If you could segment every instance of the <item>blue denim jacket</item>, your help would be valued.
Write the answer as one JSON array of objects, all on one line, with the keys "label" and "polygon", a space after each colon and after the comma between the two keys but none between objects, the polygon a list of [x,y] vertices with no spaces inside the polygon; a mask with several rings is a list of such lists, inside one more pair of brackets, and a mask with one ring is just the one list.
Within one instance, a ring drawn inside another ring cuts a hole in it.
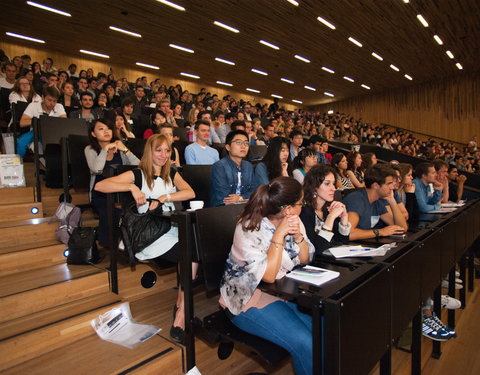
[{"label": "blue denim jacket", "polygon": [[429,189],[429,185],[424,184],[421,179],[417,178],[413,181],[415,185],[415,194],[419,209],[420,213],[426,213],[430,211],[438,210],[441,208],[440,201],[443,192],[439,190],[435,190],[433,194],[429,195],[430,194]]},{"label": "blue denim jacket", "polygon": [[216,206],[223,205],[223,199],[227,197],[228,195],[236,193],[238,182],[238,171],[241,170],[241,187],[240,185],[241,195],[244,199],[248,199],[257,186],[255,182],[253,165],[249,162],[242,159],[241,168],[240,170],[228,155],[220,160],[213,164],[211,175],[212,192],[211,199],[211,205]]}]

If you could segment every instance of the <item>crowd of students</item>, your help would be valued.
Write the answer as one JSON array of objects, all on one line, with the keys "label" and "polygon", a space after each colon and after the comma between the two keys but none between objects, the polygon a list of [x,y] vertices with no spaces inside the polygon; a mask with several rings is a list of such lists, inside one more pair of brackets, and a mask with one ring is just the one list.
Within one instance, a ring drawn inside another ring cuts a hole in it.
[{"label": "crowd of students", "polygon": [[[226,309],[233,323],[241,329],[275,342],[290,351],[297,374],[311,374],[311,317],[297,310],[296,306],[264,293],[258,287],[260,281],[273,282],[297,265],[310,262],[331,247],[351,241],[401,235],[418,214],[438,210],[441,203],[462,200],[465,177],[458,174],[460,170],[475,171],[479,164],[480,154],[474,141],[463,151],[448,143],[421,142],[408,132],[396,131],[355,120],[339,113],[331,115],[300,110],[291,112],[283,110],[276,101],[270,105],[255,105],[227,96],[221,99],[202,90],[196,96],[176,85],[168,88],[157,80],[147,84],[145,76],[138,79],[133,90],[125,79],[114,80],[113,75],[93,74],[92,69],[78,73],[73,63],[66,72],[54,70],[52,59],[45,59],[43,67],[23,57],[5,65],[5,73],[15,77],[3,80],[12,85],[11,102],[20,101],[30,102],[20,120],[20,126],[29,127],[33,117],[43,114],[84,118],[90,122],[88,133],[90,144],[84,151],[91,174],[91,199],[100,217],[99,242],[106,246],[106,210],[105,193],[130,192],[141,212],[155,208],[158,202],[147,202],[147,198],[154,198],[163,204],[192,199],[196,194],[173,166],[180,166],[182,156],[174,146],[173,127],[190,127],[194,141],[186,147],[183,155],[187,164],[212,164],[210,206],[233,204],[247,201],[239,219],[222,283],[220,304]],[[411,164],[393,162],[378,163],[374,153],[364,154],[357,152],[329,154],[328,141],[333,139],[352,142],[365,142],[422,157],[428,160],[416,166],[414,179]],[[173,225],[171,230],[136,256],[139,261],[155,260],[161,257],[177,262],[178,232]],[[423,334],[433,339],[443,341],[455,337],[455,332],[443,324],[431,311],[431,301],[425,301]],[[170,335],[181,343],[184,339],[183,296],[180,287]],[[140,168],[109,179],[102,178],[102,171],[110,164],[138,164]],[[132,137],[143,137],[147,139],[142,159],[138,159],[121,141]],[[251,145],[266,145],[266,153],[256,165],[246,160]],[[447,295],[442,297],[442,307],[458,308],[460,302]],[[138,119],[149,112],[149,125],[143,128]],[[24,136],[21,153],[25,152],[32,135]],[[224,143],[224,155],[220,155],[214,143]],[[343,201],[333,200],[337,189],[343,192]],[[42,99],[34,92],[42,81]],[[466,166],[465,159],[475,161]]]}]

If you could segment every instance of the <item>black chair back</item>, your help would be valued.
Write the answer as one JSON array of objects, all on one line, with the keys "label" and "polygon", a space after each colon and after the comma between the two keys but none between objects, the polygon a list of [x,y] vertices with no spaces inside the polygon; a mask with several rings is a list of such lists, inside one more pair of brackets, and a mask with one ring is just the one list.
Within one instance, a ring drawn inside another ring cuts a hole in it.
[{"label": "black chair back", "polygon": [[186,182],[190,185],[195,192],[196,196],[193,200],[200,200],[204,201],[204,207],[208,207],[210,203],[211,189],[211,173],[212,165],[182,165],[182,176]]},{"label": "black chair back", "polygon": [[71,135],[75,135],[88,136],[88,128],[86,120],[74,118],[58,118],[46,116],[41,116],[39,120],[39,126],[38,128],[39,132],[38,137],[44,145],[49,144],[59,144],[61,138]]},{"label": "black chair back", "polygon": [[248,153],[246,159],[250,161],[255,161],[263,159],[264,155],[265,155],[267,150],[267,146],[263,145],[250,145]]},{"label": "black chair back", "polygon": [[12,130],[15,134],[16,135],[25,133],[29,131],[31,129],[28,127],[20,128],[20,119],[29,103],[25,102],[18,102],[16,103],[12,103],[11,107],[12,109]]},{"label": "black chair back", "polygon": [[3,87],[1,88],[0,89],[0,120],[2,120],[8,123],[10,121],[11,115],[11,111],[9,99],[9,96],[11,92],[11,89],[8,89]]},{"label": "black chair back", "polygon": [[129,138],[124,142],[127,148],[139,159],[141,159],[143,155],[144,148],[146,143],[146,140],[141,138]]},{"label": "black chair back", "polygon": [[83,135],[75,135],[73,134],[66,137],[66,153],[62,153],[67,156],[67,165],[69,172],[69,186],[78,189],[89,189],[90,181],[90,171],[86,160],[84,151],[86,146],[90,144],[87,136]]},{"label": "black chair back", "polygon": [[190,130],[182,127],[174,127],[173,129],[173,133],[174,137],[178,137],[180,141],[188,141],[187,136],[187,131],[189,131]]},{"label": "black chair back", "polygon": [[235,229],[237,222],[237,218],[244,208],[245,204],[234,204],[232,205],[207,208],[196,211],[196,215],[195,232],[198,251],[203,269],[203,273],[207,290],[218,290],[223,274],[226,260],[228,256],[232,246]]}]

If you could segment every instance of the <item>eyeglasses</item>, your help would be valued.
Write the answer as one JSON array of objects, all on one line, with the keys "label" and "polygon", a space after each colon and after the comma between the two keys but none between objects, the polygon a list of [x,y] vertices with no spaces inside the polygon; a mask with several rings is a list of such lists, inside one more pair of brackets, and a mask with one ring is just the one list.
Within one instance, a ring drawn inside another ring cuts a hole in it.
[{"label": "eyeglasses", "polygon": [[249,141],[247,141],[235,140],[231,142],[231,144],[235,144],[239,146],[244,145],[244,146],[248,146],[249,145]]}]

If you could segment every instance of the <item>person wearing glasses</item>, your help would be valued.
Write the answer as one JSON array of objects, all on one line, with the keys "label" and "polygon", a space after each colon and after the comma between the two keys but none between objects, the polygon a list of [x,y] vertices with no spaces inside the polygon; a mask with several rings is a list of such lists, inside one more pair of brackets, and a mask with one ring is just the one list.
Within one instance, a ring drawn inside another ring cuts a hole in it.
[{"label": "person wearing glasses", "polygon": [[215,206],[232,204],[247,200],[256,188],[253,165],[244,159],[249,151],[249,139],[247,133],[243,130],[233,130],[227,134],[225,148],[229,154],[213,164],[211,176],[212,191],[211,200],[211,205]]},{"label": "person wearing glasses", "polygon": [[311,316],[301,312],[295,303],[285,301],[275,296],[265,293],[258,287],[261,282],[272,283],[281,278],[297,265],[309,263],[313,256],[314,248],[307,237],[304,226],[299,217],[303,200],[302,185],[292,177],[277,177],[268,184],[260,185],[251,196],[238,220],[234,235],[232,248],[226,263],[220,289],[221,297],[219,301],[232,323],[240,329],[275,343],[284,348],[292,355],[296,375],[312,374],[312,320]]}]

